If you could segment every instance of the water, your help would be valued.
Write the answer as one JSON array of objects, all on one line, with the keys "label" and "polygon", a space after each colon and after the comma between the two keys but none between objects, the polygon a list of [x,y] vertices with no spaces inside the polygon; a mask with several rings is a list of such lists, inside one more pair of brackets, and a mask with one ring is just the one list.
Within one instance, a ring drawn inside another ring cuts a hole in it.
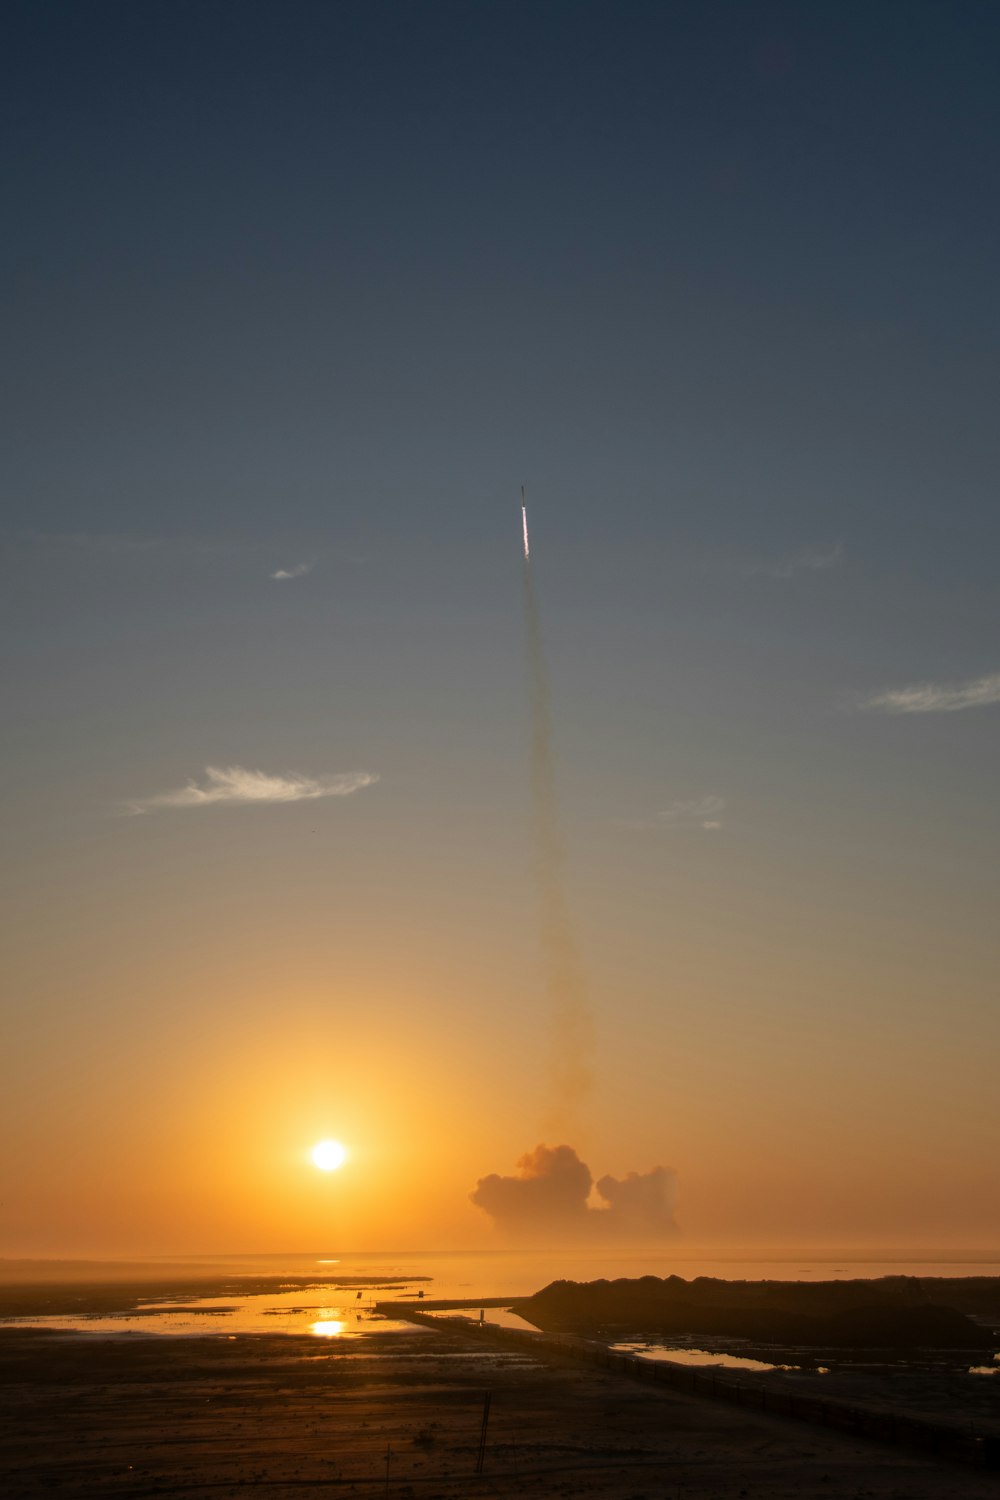
[{"label": "water", "polygon": [[[600,1278],[679,1275],[689,1280],[700,1275],[730,1280],[814,1281],[905,1275],[927,1277],[1000,1276],[1000,1252],[922,1250],[918,1251],[825,1249],[753,1251],[673,1246],[661,1249],[577,1249],[478,1251],[379,1251],[351,1253],[209,1256],[196,1260],[158,1259],[142,1263],[152,1278],[196,1271],[201,1275],[346,1276],[368,1276],[381,1279],[429,1277],[428,1297],[526,1296],[557,1279],[588,1281]],[[82,1270],[71,1279],[90,1279]],[[6,1280],[0,1261],[0,1282]]]},{"label": "water", "polygon": [[579,1281],[677,1275],[689,1280],[701,1276],[732,1280],[820,1281],[905,1275],[925,1277],[1000,1276],[1000,1253],[925,1250],[917,1252],[824,1250],[748,1252],[684,1249],[584,1250],[376,1253],[327,1259],[301,1256],[268,1257],[248,1261],[246,1269],[275,1274],[311,1275],[318,1267],[332,1267],[337,1275],[428,1277],[427,1297],[528,1296],[556,1279]]},{"label": "water", "polygon": [[[0,1265],[0,1281],[101,1281],[108,1287],[144,1279],[171,1285],[170,1300],[150,1298],[118,1313],[103,1307],[99,1316],[66,1314],[0,1319],[0,1326],[30,1326],[102,1336],[287,1334],[310,1335],[319,1339],[352,1339],[414,1326],[373,1317],[373,1304],[379,1300],[411,1300],[418,1306],[420,1290],[433,1300],[528,1296],[555,1279],[583,1281],[647,1275],[714,1276],[731,1280],[824,1280],[901,1275],[952,1276],[1000,1276],[1000,1256],[988,1257],[979,1252],[919,1253],[825,1251],[736,1253],[673,1247],[667,1250],[514,1252],[374,1252],[359,1254],[206,1257],[198,1261],[157,1260],[123,1267],[78,1264],[60,1277],[58,1263],[48,1262],[32,1273],[29,1263]],[[686,1363],[724,1364],[729,1368],[760,1368],[764,1361],[750,1361],[737,1350],[712,1351],[644,1346],[642,1353]],[[239,1278],[308,1278],[308,1284],[239,1293]],[[486,1320],[524,1329],[532,1326],[504,1309],[486,1309]],[[194,1278],[227,1282],[225,1295],[201,1296]],[[974,1374],[994,1373],[993,1366],[974,1366]],[[367,1278],[371,1285],[350,1285],[351,1278]],[[180,1283],[192,1280],[191,1295],[185,1295]]]},{"label": "water", "polygon": [[915,1251],[833,1248],[741,1250],[674,1245],[663,1248],[446,1251],[295,1252],[263,1255],[247,1254],[152,1258],[127,1262],[43,1261],[0,1261],[0,1285],[16,1281],[103,1281],[230,1276],[245,1275],[342,1277],[367,1276],[379,1279],[430,1277],[433,1281],[428,1296],[527,1295],[556,1279],[585,1280],[651,1275],[709,1276],[732,1280],[826,1280],[904,1275],[928,1277],[1000,1276],[1000,1251],[923,1249]]},{"label": "water", "polygon": [[371,1332],[412,1331],[414,1325],[374,1316],[371,1306],[378,1294],[366,1292],[359,1304],[354,1290],[340,1292],[334,1287],[320,1284],[310,1287],[222,1297],[191,1297],[143,1302],[131,1310],[104,1314],[58,1314],[0,1319],[0,1326],[39,1327],[53,1330],[104,1336],[148,1335],[199,1336],[214,1335],[281,1334],[310,1335],[323,1339],[352,1339]]},{"label": "water", "polygon": [[776,1370],[789,1371],[802,1369],[800,1365],[771,1363],[761,1360],[720,1351],[711,1351],[686,1347],[672,1347],[642,1342],[617,1343],[611,1346],[616,1351],[641,1355],[645,1358],[698,1367],[719,1367],[728,1369],[759,1372]]}]

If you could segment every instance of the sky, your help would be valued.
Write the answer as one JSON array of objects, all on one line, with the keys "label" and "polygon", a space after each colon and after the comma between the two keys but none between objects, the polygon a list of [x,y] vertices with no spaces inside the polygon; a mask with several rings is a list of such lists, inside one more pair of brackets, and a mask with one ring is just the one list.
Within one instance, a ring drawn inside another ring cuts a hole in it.
[{"label": "sky", "polygon": [[[493,1245],[531,1222],[555,1236],[553,1163],[569,1186],[568,1222],[615,1230],[616,1215],[662,1189],[646,1227],[694,1243],[995,1247],[1000,1241],[996,1084],[1000,690],[996,412],[1000,14],[991,3],[655,3],[313,3],[10,0],[2,66],[4,452],[2,470],[4,1046],[0,1050],[0,1257]],[[585,1087],[560,1094],[542,859],[549,856],[588,1029]],[[526,485],[543,678],[527,663],[519,486]],[[555,833],[546,845],[531,757],[544,680]],[[323,1137],[350,1149],[339,1172],[316,1172],[307,1153]]]}]

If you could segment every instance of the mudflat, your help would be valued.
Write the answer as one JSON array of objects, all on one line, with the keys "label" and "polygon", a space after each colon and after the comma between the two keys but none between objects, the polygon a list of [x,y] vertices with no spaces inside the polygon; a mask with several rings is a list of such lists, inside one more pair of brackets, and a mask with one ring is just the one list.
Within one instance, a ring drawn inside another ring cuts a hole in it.
[{"label": "mudflat", "polygon": [[[338,1339],[261,1335],[182,1337],[130,1334],[108,1338],[13,1327],[0,1330],[0,1493],[9,1496],[303,1496],[319,1492],[407,1497],[605,1497],[609,1500],[738,1500],[801,1500],[865,1496],[872,1500],[998,1500],[1000,1476],[692,1396],[584,1367],[473,1344],[456,1326],[380,1334],[376,1320],[361,1337]],[[476,1473],[486,1390],[492,1396],[482,1474]]]}]

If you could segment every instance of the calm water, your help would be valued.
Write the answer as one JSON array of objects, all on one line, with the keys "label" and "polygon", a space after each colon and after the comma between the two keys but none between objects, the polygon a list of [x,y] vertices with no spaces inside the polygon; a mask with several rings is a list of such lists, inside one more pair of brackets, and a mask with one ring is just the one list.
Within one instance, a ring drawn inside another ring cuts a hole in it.
[{"label": "calm water", "polygon": [[[777,1370],[792,1371],[801,1369],[800,1365],[771,1363],[754,1358],[724,1352],[685,1347],[668,1346],[641,1342],[613,1344],[612,1348],[623,1352],[639,1354],[650,1359],[698,1367],[718,1367],[728,1369],[760,1372]],[[827,1373],[826,1367],[818,1367],[818,1373]]]},{"label": "calm water", "polygon": [[[256,1275],[337,1277],[368,1276],[384,1280],[426,1278],[427,1297],[524,1296],[557,1279],[584,1281],[600,1278],[679,1275],[687,1279],[702,1275],[734,1280],[827,1280],[901,1275],[938,1276],[1000,1276],[1000,1251],[986,1256],[981,1252],[926,1252],[819,1250],[804,1252],[776,1252],[700,1251],[675,1247],[670,1249],[443,1252],[370,1252],[362,1254],[342,1254],[205,1257],[195,1267],[205,1275]],[[148,1262],[151,1277],[170,1274],[179,1266],[190,1267],[194,1263],[165,1260]]]}]

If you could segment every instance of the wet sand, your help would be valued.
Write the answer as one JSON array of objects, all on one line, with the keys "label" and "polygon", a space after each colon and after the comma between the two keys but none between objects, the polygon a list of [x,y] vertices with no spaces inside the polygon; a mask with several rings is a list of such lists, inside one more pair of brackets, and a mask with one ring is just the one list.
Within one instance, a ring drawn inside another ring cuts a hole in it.
[{"label": "wet sand", "polygon": [[[0,1330],[0,1493],[6,1496],[301,1496],[315,1493],[386,1495],[386,1448],[391,1447],[388,1494],[397,1497],[604,1497],[608,1500],[754,1500],[867,1497],[871,1500],[1000,1500],[1000,1477],[828,1431],[634,1382],[607,1372],[477,1346],[455,1329],[370,1334],[350,1340],[260,1336],[185,1338],[129,1334],[113,1339],[11,1328]],[[483,1473],[474,1473],[486,1389],[493,1397]]]}]

